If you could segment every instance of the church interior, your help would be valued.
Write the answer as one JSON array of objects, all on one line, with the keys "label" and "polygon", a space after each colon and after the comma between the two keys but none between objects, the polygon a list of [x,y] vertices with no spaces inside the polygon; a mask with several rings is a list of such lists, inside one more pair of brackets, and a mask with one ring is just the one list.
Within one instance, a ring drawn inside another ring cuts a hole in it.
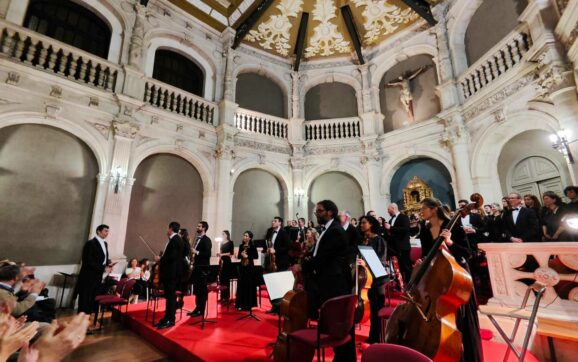
[{"label": "church interior", "polygon": [[[344,227],[374,220],[390,255],[398,209],[409,218],[408,275],[399,276],[390,257],[381,260],[391,280],[382,287],[380,326],[374,326],[374,316],[353,328],[357,361],[389,361],[389,349],[370,356],[370,348],[385,347],[394,327],[386,327],[397,304],[405,303],[403,281],[417,284],[427,252],[421,249],[423,228],[430,228],[424,209],[432,199],[446,205],[464,229],[471,251],[466,270],[474,310],[486,360],[567,361],[575,359],[578,342],[578,231],[578,129],[578,0],[0,0],[0,260],[0,270],[18,263],[23,276],[15,286],[42,284],[42,293],[33,292],[37,304],[53,299],[54,318],[82,324],[71,336],[84,336],[52,360],[211,361],[318,360],[320,355],[279,357],[277,318],[264,312],[276,306],[265,265],[277,253],[278,273],[282,269],[283,257],[273,244],[280,234],[270,234],[278,221],[294,243],[305,249],[309,229],[315,236],[307,257],[291,256],[289,270],[297,277],[301,259],[314,260],[326,234],[323,212],[331,211],[321,200],[331,200],[347,219]],[[153,329],[154,320],[171,306],[138,274],[143,289],[115,307],[107,304],[101,326],[94,316],[82,321],[75,312],[87,261],[87,240],[100,241],[104,257],[102,284],[113,280],[111,297],[126,298],[119,286],[142,260],[160,258],[161,272],[174,236],[187,228],[194,276],[200,233],[210,241],[202,288],[208,289],[207,325],[190,323],[198,310],[197,284],[179,291],[176,327]],[[27,355],[30,361],[43,360],[42,333],[7,356],[2,343],[25,329],[14,310],[4,299],[2,287],[13,297],[18,288],[0,279],[0,361]],[[246,308],[228,304],[241,289],[245,258],[260,275],[250,291],[259,297],[258,305],[250,304],[248,319],[236,320]],[[527,210],[535,212],[536,236],[530,240],[508,233],[507,215],[515,220]],[[231,275],[223,276],[223,244],[234,241],[227,263],[243,264]],[[428,361],[466,360],[467,345],[455,357],[423,352]],[[482,199],[466,219],[458,204]],[[349,361],[338,348],[327,348],[327,359]],[[252,241],[263,251],[250,257]],[[455,250],[448,242],[435,250]],[[379,341],[371,338],[374,328],[379,328]],[[481,214],[484,227],[472,223]],[[106,225],[107,236],[96,238]]]}]

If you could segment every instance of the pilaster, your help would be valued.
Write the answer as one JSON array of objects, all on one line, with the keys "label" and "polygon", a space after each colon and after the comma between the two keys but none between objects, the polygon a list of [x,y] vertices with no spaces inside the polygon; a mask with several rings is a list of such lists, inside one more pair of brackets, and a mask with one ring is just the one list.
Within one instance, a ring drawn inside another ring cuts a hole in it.
[{"label": "pilaster", "polygon": [[463,117],[459,113],[455,113],[446,124],[446,133],[443,140],[448,144],[451,150],[456,178],[455,193],[456,199],[464,198],[468,199],[474,191],[470,167],[469,148],[469,134],[467,128],[464,123]]},{"label": "pilaster", "polygon": [[221,230],[230,230],[232,223],[233,191],[230,181],[231,172],[235,156],[234,149],[234,135],[235,129],[228,125],[224,124],[217,128],[218,144],[214,154],[216,165],[216,173],[214,179],[214,193],[209,201],[214,203],[214,206],[210,208],[211,212],[207,217],[207,221],[213,229],[212,235],[220,235]]}]

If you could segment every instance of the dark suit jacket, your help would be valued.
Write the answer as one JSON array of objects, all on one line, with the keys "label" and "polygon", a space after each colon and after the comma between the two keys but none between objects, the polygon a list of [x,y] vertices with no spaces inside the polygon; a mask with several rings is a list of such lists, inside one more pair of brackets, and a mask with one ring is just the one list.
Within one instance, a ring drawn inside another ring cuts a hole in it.
[{"label": "dark suit jacket", "polygon": [[350,224],[349,224],[347,229],[345,230],[348,241],[348,254],[347,259],[350,264],[355,262],[358,251],[357,246],[361,240],[361,235],[356,227]]},{"label": "dark suit jacket", "polygon": [[487,226],[485,221],[481,215],[474,213],[470,213],[470,223],[476,230],[476,232],[471,234],[465,234],[473,249],[477,249],[477,244],[483,242],[487,239],[484,234],[487,230]]},{"label": "dark suit jacket", "polygon": [[82,293],[93,290],[101,284],[105,266],[103,263],[106,257],[106,265],[110,264],[107,244],[105,241],[106,256],[105,255],[96,237],[86,242],[83,248],[81,269],[77,281],[77,293]]},{"label": "dark suit jacket", "polygon": [[[196,247],[196,249],[199,253],[195,257],[194,266],[209,266],[210,264],[211,251],[212,247],[211,239],[204,234],[200,241]],[[194,248],[197,240],[196,237],[193,241],[194,242],[193,246]]]},{"label": "dark suit jacket", "polygon": [[[274,245],[276,265],[279,270],[285,270],[289,267],[290,263],[290,259],[289,252],[291,243],[289,234],[281,227],[276,237]],[[271,240],[273,235],[273,230],[274,229],[270,228],[267,233],[266,238],[267,240]]]},{"label": "dark suit jacket", "polygon": [[[411,249],[410,240],[410,226],[409,217],[401,212],[395,220],[394,225],[392,225],[389,231],[387,239],[389,246],[397,252],[402,251],[408,251]],[[389,221],[387,222],[391,221],[391,217]]]},{"label": "dark suit jacket", "polygon": [[317,250],[317,254],[308,261],[304,263],[303,270],[313,282],[306,287],[314,299],[314,303],[317,307],[330,298],[351,293],[352,284],[350,268],[348,262],[348,250],[349,248],[347,234],[337,219],[334,219],[330,226],[318,241],[319,245]]},{"label": "dark suit jacket", "polygon": [[512,210],[508,210],[504,215],[503,219],[505,228],[506,240],[509,241],[511,237],[521,238],[525,242],[535,242],[540,241],[539,222],[536,213],[531,209],[522,207],[519,212],[517,221],[514,225]]},{"label": "dark suit jacket", "polygon": [[162,257],[160,259],[160,278],[163,283],[177,283],[184,270],[184,243],[180,236],[177,234],[170,239]]}]

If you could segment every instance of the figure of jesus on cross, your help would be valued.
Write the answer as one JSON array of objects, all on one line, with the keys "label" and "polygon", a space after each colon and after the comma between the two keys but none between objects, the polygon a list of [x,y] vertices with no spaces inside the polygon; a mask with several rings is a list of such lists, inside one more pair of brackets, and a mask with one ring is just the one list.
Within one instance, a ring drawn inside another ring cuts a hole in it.
[{"label": "figure of jesus on cross", "polygon": [[406,72],[394,81],[385,84],[386,87],[400,87],[400,100],[404,107],[406,111],[408,118],[408,124],[413,124],[415,119],[414,120],[413,97],[411,91],[411,85],[410,81],[414,79],[423,72],[427,70],[428,66],[423,66],[413,72]]}]

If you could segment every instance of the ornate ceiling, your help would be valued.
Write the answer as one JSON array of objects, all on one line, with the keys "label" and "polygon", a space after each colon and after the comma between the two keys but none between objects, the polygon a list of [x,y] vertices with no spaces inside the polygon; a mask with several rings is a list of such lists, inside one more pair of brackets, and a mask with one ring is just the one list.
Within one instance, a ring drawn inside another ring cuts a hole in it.
[{"label": "ornate ceiling", "polygon": [[[309,15],[303,58],[310,59],[348,54],[354,51],[353,43],[346,26],[340,7],[349,5],[363,47],[367,48],[376,45],[417,21],[420,17],[400,0],[274,0],[244,38],[244,43],[278,56],[287,57],[293,56],[302,14],[306,11]],[[194,16],[221,31],[227,26],[235,28],[251,14],[262,0],[169,0]]]}]

